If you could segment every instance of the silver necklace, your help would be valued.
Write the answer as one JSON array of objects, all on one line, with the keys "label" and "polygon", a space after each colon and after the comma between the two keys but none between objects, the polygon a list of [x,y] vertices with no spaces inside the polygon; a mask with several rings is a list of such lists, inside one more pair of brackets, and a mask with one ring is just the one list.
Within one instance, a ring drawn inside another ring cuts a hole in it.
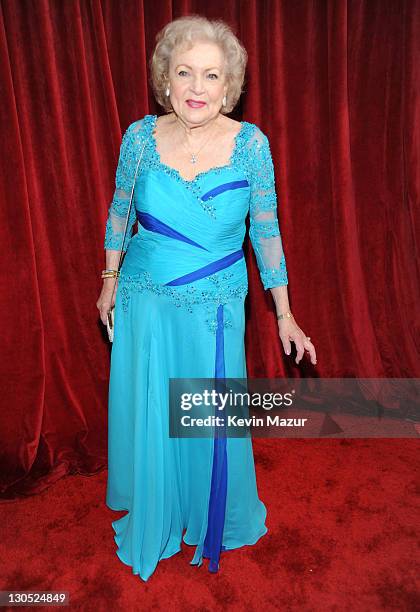
[{"label": "silver necklace", "polygon": [[[182,143],[185,148],[191,157],[190,158],[190,162],[193,164],[197,163],[198,159],[198,154],[209,141],[212,136],[213,136],[215,132],[212,134],[210,134],[209,138],[203,143],[196,153],[193,153],[187,146],[183,140]],[[217,132],[217,127],[216,130]]]}]

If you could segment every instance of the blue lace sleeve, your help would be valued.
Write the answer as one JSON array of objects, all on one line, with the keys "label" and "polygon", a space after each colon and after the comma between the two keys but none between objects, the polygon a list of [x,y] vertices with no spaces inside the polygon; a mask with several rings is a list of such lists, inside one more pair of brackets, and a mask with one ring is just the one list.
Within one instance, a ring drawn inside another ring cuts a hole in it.
[{"label": "blue lace sleeve", "polygon": [[[112,201],[108,211],[108,217],[106,222],[104,246],[104,249],[121,250],[122,240],[123,239],[125,226],[137,160],[136,155],[135,139],[138,131],[141,127],[143,119],[129,125],[122,139],[115,180],[115,189]],[[133,227],[136,220],[135,206],[133,201],[130,213],[130,217],[128,221],[126,235],[122,250],[125,252],[133,232]]]},{"label": "blue lace sleeve", "polygon": [[288,284],[287,270],[277,216],[277,199],[275,187],[275,180],[273,163],[267,136],[257,127],[249,142],[250,150],[251,177],[250,214],[250,226],[249,235],[254,251],[262,282],[265,289]]}]

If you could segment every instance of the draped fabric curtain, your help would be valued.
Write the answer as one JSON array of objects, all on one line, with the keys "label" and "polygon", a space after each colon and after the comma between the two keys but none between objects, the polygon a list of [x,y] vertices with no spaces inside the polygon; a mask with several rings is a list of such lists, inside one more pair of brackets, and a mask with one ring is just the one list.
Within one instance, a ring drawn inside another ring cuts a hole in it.
[{"label": "draped fabric curtain", "polygon": [[39,492],[66,473],[92,474],[106,467],[109,348],[96,306],[101,287],[100,270],[105,266],[103,242],[107,211],[112,194],[121,135],[130,123],[148,113],[162,113],[151,93],[148,65],[157,32],[169,21],[184,14],[200,14],[230,23],[249,53],[245,92],[232,117],[256,123],[268,135],[275,165],[280,227],[288,266],[291,310],[317,348],[318,364],[312,367],[305,357],[298,365],[282,351],[270,291],[263,292],[250,243],[246,243],[249,278],[246,339],[248,371],[250,377],[419,377],[419,163],[420,3],[413,0],[283,0],[179,1],[159,0],[0,0],[1,139],[1,241],[3,254],[1,304],[2,368],[0,426],[1,477],[0,496],[4,501]]}]

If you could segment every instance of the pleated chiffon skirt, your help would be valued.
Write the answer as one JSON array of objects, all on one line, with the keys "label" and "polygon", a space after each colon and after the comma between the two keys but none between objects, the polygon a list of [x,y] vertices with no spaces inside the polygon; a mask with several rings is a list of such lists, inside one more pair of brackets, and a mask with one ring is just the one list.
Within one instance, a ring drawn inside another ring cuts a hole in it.
[{"label": "pleated chiffon skirt", "polygon": [[243,298],[221,305],[197,304],[192,312],[187,312],[166,295],[147,290],[130,292],[130,306],[122,312],[124,277],[122,273],[116,297],[114,341],[111,356],[108,414],[108,474],[106,504],[112,510],[126,510],[127,514],[112,523],[118,558],[145,582],[151,576],[160,560],[180,552],[182,542],[195,547],[190,564],[200,566],[208,556],[210,571],[217,571],[224,551],[255,544],[266,532],[266,507],[258,496],[251,438],[226,438],[216,443],[213,438],[169,438],[169,378],[246,378],[244,339],[245,319]]}]

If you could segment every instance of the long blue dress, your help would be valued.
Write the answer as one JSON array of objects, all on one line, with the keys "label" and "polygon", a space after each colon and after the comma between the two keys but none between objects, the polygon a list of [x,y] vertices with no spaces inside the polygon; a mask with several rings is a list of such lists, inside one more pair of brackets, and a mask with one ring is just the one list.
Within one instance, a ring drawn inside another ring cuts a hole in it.
[{"label": "long blue dress", "polygon": [[[115,305],[115,328],[111,359],[109,390],[108,468],[106,503],[112,510],[128,510],[127,514],[112,523],[118,557],[146,582],[160,561],[181,551],[181,541],[196,547],[190,564],[201,566],[204,557],[209,559],[209,571],[218,571],[221,552],[256,543],[266,532],[266,507],[258,496],[251,438],[169,438],[168,378],[246,378],[244,301],[248,290],[247,269],[242,248],[246,230],[245,219],[250,213],[250,236],[264,289],[287,284],[287,272],[277,217],[277,205],[272,158],[267,137],[255,124],[242,121],[229,163],[200,173],[192,180],[185,180],[177,170],[161,162],[154,135],[157,115],[146,115],[129,126],[122,140],[116,176],[116,189],[109,209],[105,233],[105,249],[120,250],[136,165],[142,146],[146,142],[134,193]],[[139,230],[133,235],[135,221]]]}]

